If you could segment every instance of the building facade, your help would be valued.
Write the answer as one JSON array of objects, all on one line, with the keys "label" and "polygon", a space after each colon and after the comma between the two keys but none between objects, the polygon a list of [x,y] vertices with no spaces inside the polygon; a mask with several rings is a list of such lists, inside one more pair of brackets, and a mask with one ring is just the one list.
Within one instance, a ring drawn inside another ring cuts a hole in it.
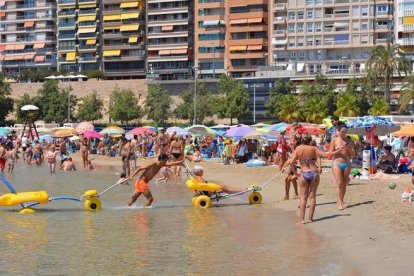
[{"label": "building facade", "polygon": [[411,62],[411,70],[414,70],[414,1],[410,0],[398,0],[396,4],[396,9],[395,28],[396,32],[395,36],[397,44],[401,45],[401,49],[405,52],[406,56]]},{"label": "building facade", "polygon": [[176,80],[191,79],[194,74],[194,65],[193,61],[194,51],[193,47],[194,43],[194,30],[193,21],[194,1],[184,0],[173,0],[169,1],[163,0],[148,0],[146,7],[147,14],[146,18],[147,26],[147,67],[150,78],[156,78],[160,80]]},{"label": "building facade", "polygon": [[0,59],[2,71],[7,74],[18,76],[24,70],[56,70],[57,63],[56,52],[56,2],[51,0],[24,0],[19,1],[0,1]]},{"label": "building facade", "polygon": [[58,0],[57,21],[57,36],[58,42],[57,46],[58,56],[58,71],[78,72],[92,70],[101,70],[100,37],[100,12],[99,3],[95,0]]},{"label": "building facade", "polygon": [[319,73],[328,74],[339,74],[343,75],[365,73],[365,63],[369,57],[372,47],[393,42],[392,36],[393,28],[393,1],[383,0],[374,1],[342,0],[273,0],[272,11],[273,15],[272,34],[272,64],[280,69],[298,74],[311,75]]}]

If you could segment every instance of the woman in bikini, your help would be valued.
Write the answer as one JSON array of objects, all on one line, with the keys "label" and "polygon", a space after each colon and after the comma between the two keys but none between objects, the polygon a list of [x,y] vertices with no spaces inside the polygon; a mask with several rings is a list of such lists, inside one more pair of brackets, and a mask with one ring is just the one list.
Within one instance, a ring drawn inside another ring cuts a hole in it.
[{"label": "woman in bikini", "polygon": [[89,147],[89,143],[87,138],[82,135],[81,134],[80,144],[81,142],[80,151],[82,156],[83,164],[84,168],[87,169],[88,167],[88,161]]},{"label": "woman in bikini", "polygon": [[351,169],[351,164],[350,159],[356,156],[355,148],[353,140],[347,137],[347,126],[343,124],[338,126],[338,135],[332,139],[330,147],[331,152],[337,151],[334,155],[333,163],[332,167],[335,180],[337,184],[338,204],[338,209],[341,210],[345,209],[346,207],[344,200],[345,195],[347,186],[350,180],[349,176]]},{"label": "woman in bikini", "polygon": [[300,166],[299,186],[300,202],[300,223],[305,224],[304,216],[305,218],[306,204],[309,197],[309,222],[313,222],[313,218],[316,205],[316,192],[319,184],[321,169],[321,157],[325,158],[336,153],[325,153],[321,151],[316,147],[310,145],[312,140],[310,136],[304,136],[302,139],[302,145],[297,146],[290,159],[285,164],[285,168],[292,164],[296,166],[296,162],[299,162]]},{"label": "woman in bikini", "polygon": [[50,172],[51,176],[53,173],[57,173],[55,172],[56,164],[56,157],[58,153],[56,150],[54,145],[51,145],[47,154],[47,159],[49,167]]},{"label": "woman in bikini", "polygon": [[[174,136],[169,149],[170,154],[173,156],[174,159],[173,162],[181,160],[183,158],[181,158],[184,152],[184,145],[182,141],[176,136]],[[181,166],[173,166],[172,169],[174,173],[175,178],[178,179],[180,175],[180,170]]]}]

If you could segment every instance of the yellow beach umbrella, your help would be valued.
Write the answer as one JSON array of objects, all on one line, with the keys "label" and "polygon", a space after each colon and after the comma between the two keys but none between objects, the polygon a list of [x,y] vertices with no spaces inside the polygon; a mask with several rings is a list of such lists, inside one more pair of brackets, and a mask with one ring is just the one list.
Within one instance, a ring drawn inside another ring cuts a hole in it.
[{"label": "yellow beach umbrella", "polygon": [[103,129],[100,133],[100,134],[117,135],[121,135],[125,133],[125,130],[123,128],[113,125],[115,126],[110,126]]},{"label": "yellow beach umbrella", "polygon": [[61,138],[70,137],[76,135],[76,130],[72,128],[61,128],[56,130],[52,133],[52,137],[55,138]]},{"label": "yellow beach umbrella", "polygon": [[414,125],[403,125],[400,130],[397,131],[392,133],[392,135],[397,136],[414,136]]}]

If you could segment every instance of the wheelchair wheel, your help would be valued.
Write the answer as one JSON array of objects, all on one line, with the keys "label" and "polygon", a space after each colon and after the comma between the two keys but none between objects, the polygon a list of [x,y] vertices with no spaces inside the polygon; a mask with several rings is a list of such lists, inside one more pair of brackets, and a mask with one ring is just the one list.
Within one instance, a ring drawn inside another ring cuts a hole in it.
[{"label": "wheelchair wheel", "polygon": [[249,196],[249,200],[250,204],[260,204],[262,201],[262,195],[258,192],[252,192]]},{"label": "wheelchair wheel", "polygon": [[207,209],[211,207],[211,200],[208,196],[204,195],[200,195],[202,196],[198,196],[195,201],[195,207],[200,208],[202,208]]},{"label": "wheelchair wheel", "polygon": [[198,196],[194,196],[192,199],[192,205],[195,206],[195,202]]},{"label": "wheelchair wheel", "polygon": [[89,211],[99,211],[101,208],[101,201],[97,198],[92,198],[90,199],[85,201],[84,206],[85,209]]}]

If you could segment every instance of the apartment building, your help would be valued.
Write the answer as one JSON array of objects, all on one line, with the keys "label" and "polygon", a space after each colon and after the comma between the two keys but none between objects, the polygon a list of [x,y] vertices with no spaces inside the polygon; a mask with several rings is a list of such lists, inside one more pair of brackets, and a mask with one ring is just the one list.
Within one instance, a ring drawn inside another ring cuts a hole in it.
[{"label": "apartment building", "polygon": [[99,49],[100,41],[100,32],[99,3],[95,0],[58,0],[57,21],[57,34],[58,42],[57,46],[58,56],[58,71],[78,72],[92,70],[97,70],[101,69],[101,57]]},{"label": "apartment building", "polygon": [[146,55],[145,44],[145,6],[144,1],[124,0],[103,0],[103,18],[102,20],[103,24],[102,28],[103,68],[107,78],[144,78],[146,73],[145,66],[145,59]]},{"label": "apartment building", "polygon": [[193,21],[194,1],[184,0],[148,0],[146,5],[147,17],[147,68],[151,77],[156,77],[161,80],[175,80],[190,79],[194,74],[194,66],[193,59],[194,51],[193,47],[194,43],[193,39],[194,31]]},{"label": "apartment building", "polygon": [[38,69],[52,70],[56,70],[56,31],[55,27],[56,9],[56,2],[52,0],[26,0],[6,1],[2,0],[0,3],[0,61],[2,70],[5,74],[12,75],[18,75],[24,70],[40,70]]},{"label": "apartment building", "polygon": [[402,51],[404,51],[405,55],[411,62],[411,70],[414,70],[414,0],[398,0],[396,4],[396,17],[395,19],[396,41],[401,47]]},{"label": "apartment building", "polygon": [[272,52],[268,52],[272,57],[272,64],[279,68],[296,75],[321,73],[328,74],[357,74],[365,72],[365,65],[371,50],[375,45],[386,45],[387,41],[393,42],[391,34],[393,30],[393,1],[383,0],[296,0],[273,0],[272,11],[273,16],[272,33]]},{"label": "apartment building", "polygon": [[268,64],[269,32],[269,9],[268,0],[253,0],[246,2],[242,0],[226,0],[226,8],[227,26],[225,36],[225,45],[226,67],[227,73],[234,77],[238,77],[253,76],[258,66],[264,66]]},{"label": "apartment building", "polygon": [[195,30],[194,35],[195,65],[197,69],[198,77],[202,79],[209,78],[217,78],[219,74],[225,73],[225,28],[226,24],[225,5],[224,0],[195,0],[194,21],[194,26]]}]

